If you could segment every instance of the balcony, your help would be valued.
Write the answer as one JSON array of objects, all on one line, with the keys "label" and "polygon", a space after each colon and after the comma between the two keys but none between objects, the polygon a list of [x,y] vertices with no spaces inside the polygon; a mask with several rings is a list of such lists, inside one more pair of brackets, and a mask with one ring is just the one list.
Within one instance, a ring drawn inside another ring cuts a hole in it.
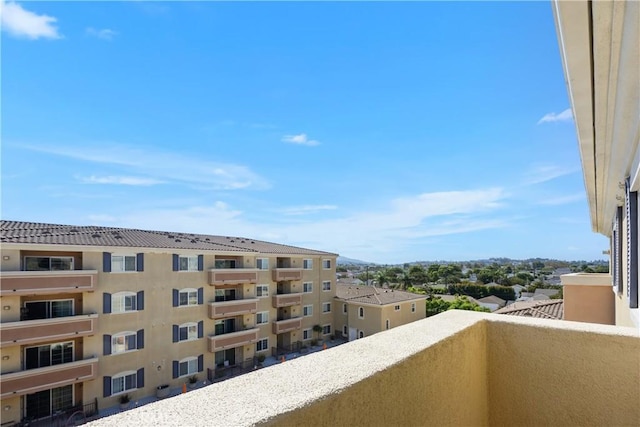
[{"label": "balcony", "polygon": [[98,315],[96,314],[32,320],[4,323],[0,324],[0,349],[12,345],[19,345],[30,344],[50,340],[57,340],[70,339],[78,337],[93,335],[96,331]]},{"label": "balcony", "polygon": [[18,372],[4,374],[0,375],[0,397],[4,398],[8,397],[34,393],[40,391],[95,379],[97,376],[98,358],[95,358],[35,369],[26,370]]},{"label": "balcony", "polygon": [[272,299],[272,306],[275,308],[285,307],[302,304],[302,299],[303,293],[292,293],[288,294],[273,295]]},{"label": "balcony", "polygon": [[4,271],[0,273],[0,296],[19,295],[35,295],[61,293],[94,291],[97,285],[97,270],[68,270],[66,271]]},{"label": "balcony", "polygon": [[[473,425],[545,425],[549,426],[588,425],[637,425],[640,415],[640,336],[636,329],[612,326],[451,310],[445,313],[260,370],[105,419],[98,425],[145,424],[150,414],[157,414],[166,425],[318,425],[448,425],[452,426]],[[226,405],[218,405],[220,396],[235,396]],[[304,381],[290,381],[299,377]]]},{"label": "balcony", "polygon": [[235,284],[253,284],[257,283],[258,273],[261,270],[248,268],[242,269],[235,269],[209,269],[209,284],[212,285]]},{"label": "balcony", "polygon": [[563,309],[564,315],[564,320],[598,323],[611,325],[616,324],[616,316],[614,291],[612,288],[612,278],[610,274],[600,273],[575,273],[561,276],[561,282],[563,286],[563,291],[564,305]]},{"label": "balcony", "polygon": [[303,270],[300,268],[277,268],[273,270],[273,281],[277,282],[282,281],[298,281],[302,280],[302,276]]},{"label": "balcony", "polygon": [[228,317],[240,315],[256,313],[258,306],[258,299],[242,299],[238,300],[215,302],[209,302],[209,318],[214,319],[222,317]]},{"label": "balcony", "polygon": [[249,344],[255,343],[258,339],[259,328],[252,328],[250,329],[208,337],[209,343],[209,351],[214,353],[223,350]]},{"label": "balcony", "polygon": [[278,320],[273,322],[272,326],[272,330],[273,334],[279,334],[288,332],[300,329],[302,325],[302,318],[291,318],[293,319]]}]

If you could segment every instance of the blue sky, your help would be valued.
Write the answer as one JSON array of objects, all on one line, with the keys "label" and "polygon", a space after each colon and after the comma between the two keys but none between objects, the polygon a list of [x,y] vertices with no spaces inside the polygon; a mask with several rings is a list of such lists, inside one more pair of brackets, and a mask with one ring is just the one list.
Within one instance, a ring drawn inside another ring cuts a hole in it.
[{"label": "blue sky", "polygon": [[282,3],[7,2],[2,7],[2,219],[82,225],[98,225],[243,236],[325,250],[372,262],[391,263],[424,260],[461,260],[494,257],[582,259],[602,259],[607,239],[592,233],[576,140],[549,2]]}]

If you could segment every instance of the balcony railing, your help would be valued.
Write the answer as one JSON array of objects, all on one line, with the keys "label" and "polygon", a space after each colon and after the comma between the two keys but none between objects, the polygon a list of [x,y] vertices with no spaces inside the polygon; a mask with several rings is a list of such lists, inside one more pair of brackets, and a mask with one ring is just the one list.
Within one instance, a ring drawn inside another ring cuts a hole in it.
[{"label": "balcony railing", "polygon": [[256,313],[258,308],[258,299],[242,299],[238,300],[215,302],[209,302],[209,318],[213,319],[223,317],[228,317],[240,315]]},{"label": "balcony railing", "polygon": [[277,268],[273,270],[273,279],[275,282],[284,281],[298,281],[302,280],[302,276],[303,270],[300,268]]},{"label": "balcony railing", "polygon": [[294,318],[290,319],[273,321],[272,326],[272,330],[273,334],[277,334],[284,333],[300,329],[302,325],[302,318]]},{"label": "balcony railing", "polygon": [[209,352],[217,352],[221,350],[238,347],[244,345],[255,343],[258,339],[259,328],[252,328],[250,329],[244,330],[218,335],[208,337],[209,343]]},{"label": "balcony railing", "polygon": [[16,322],[0,323],[0,348],[15,345],[21,345],[34,343],[49,340],[56,340],[93,335],[97,328],[98,314],[91,314],[45,319],[29,320]]},{"label": "balcony railing", "polygon": [[19,295],[35,295],[61,293],[93,291],[97,285],[97,270],[69,270],[65,271],[6,271],[0,272],[0,296]]},{"label": "balcony railing", "polygon": [[272,298],[272,306],[275,308],[285,307],[289,306],[298,305],[302,304],[303,293],[292,293],[290,294],[286,294],[274,295]]},{"label": "balcony railing", "polygon": [[[166,425],[199,424],[204,420],[211,425],[373,425],[501,426],[534,425],[558,426],[579,425],[637,425],[640,418],[640,335],[637,329],[603,325],[453,310],[435,316],[263,369],[118,415],[106,420],[110,424],[144,425],[150,414],[158,414]],[[220,396],[235,396],[220,406]]]},{"label": "balcony railing", "polygon": [[209,285],[235,284],[253,284],[257,283],[259,269],[240,268],[238,269],[209,269]]},{"label": "balcony railing", "polygon": [[13,373],[9,373],[0,375],[0,397],[4,398],[12,396],[18,396],[26,394],[31,394],[40,391],[95,379],[97,375],[98,357],[84,360],[51,366],[41,368],[25,370]]}]

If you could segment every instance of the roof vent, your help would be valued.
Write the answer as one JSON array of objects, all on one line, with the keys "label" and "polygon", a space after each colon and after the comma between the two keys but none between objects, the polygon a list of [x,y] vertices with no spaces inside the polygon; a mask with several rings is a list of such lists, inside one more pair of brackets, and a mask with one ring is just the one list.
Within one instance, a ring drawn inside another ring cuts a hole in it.
[{"label": "roof vent", "polygon": [[251,241],[251,244],[255,244],[255,241]]},{"label": "roof vent", "polygon": [[122,236],[120,235],[114,235],[114,238],[117,239],[122,239]]},{"label": "roof vent", "polygon": [[210,238],[205,238],[206,241],[210,241]]},{"label": "roof vent", "polygon": [[243,239],[241,242],[242,243],[246,243]]},{"label": "roof vent", "polygon": [[197,243],[197,240],[191,240],[191,243]]},{"label": "roof vent", "polygon": [[100,238],[101,236],[102,235],[95,233],[97,234],[93,234],[92,237],[95,238]]},{"label": "roof vent", "polygon": [[69,230],[70,232],[75,233],[80,232],[78,230],[74,228],[74,229]]},{"label": "roof vent", "polygon": [[169,238],[173,238],[176,237],[170,234],[166,236]]},{"label": "roof vent", "polygon": [[234,240],[230,240],[230,242],[236,242]]},{"label": "roof vent", "polygon": [[181,242],[181,240],[179,239],[175,239],[175,242]]}]

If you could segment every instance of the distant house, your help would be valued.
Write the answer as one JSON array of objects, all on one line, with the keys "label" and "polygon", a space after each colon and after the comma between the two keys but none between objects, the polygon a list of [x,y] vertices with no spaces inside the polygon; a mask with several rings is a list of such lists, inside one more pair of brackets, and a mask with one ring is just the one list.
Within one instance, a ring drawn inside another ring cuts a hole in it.
[{"label": "distant house", "polygon": [[355,285],[360,286],[358,285],[362,285],[365,283],[363,281],[357,278],[340,278],[337,280],[337,284],[351,285]]},{"label": "distant house", "polygon": [[427,296],[393,289],[386,289],[370,286],[359,286],[343,284],[339,282],[336,287],[336,295],[337,309],[334,313],[335,328],[341,328],[343,337],[347,337],[349,341],[364,337],[411,322],[426,318],[426,302]]},{"label": "distant house", "polygon": [[526,288],[525,286],[519,285],[513,285],[512,288],[514,291],[516,298],[518,298],[521,296],[522,290],[523,292]]},{"label": "distant house", "polygon": [[539,288],[535,290],[534,295],[538,295],[541,294],[545,295],[549,297],[552,297],[558,294],[560,290],[556,289],[541,289]]},{"label": "distant house", "polygon": [[491,295],[483,298],[478,299],[477,302],[479,305],[487,308],[493,312],[506,305],[506,301],[496,296]]},{"label": "distant house", "polygon": [[517,302],[493,312],[496,314],[502,314],[518,316],[562,320],[563,318],[563,309],[564,307],[563,300],[559,299],[558,300],[538,301]]}]

